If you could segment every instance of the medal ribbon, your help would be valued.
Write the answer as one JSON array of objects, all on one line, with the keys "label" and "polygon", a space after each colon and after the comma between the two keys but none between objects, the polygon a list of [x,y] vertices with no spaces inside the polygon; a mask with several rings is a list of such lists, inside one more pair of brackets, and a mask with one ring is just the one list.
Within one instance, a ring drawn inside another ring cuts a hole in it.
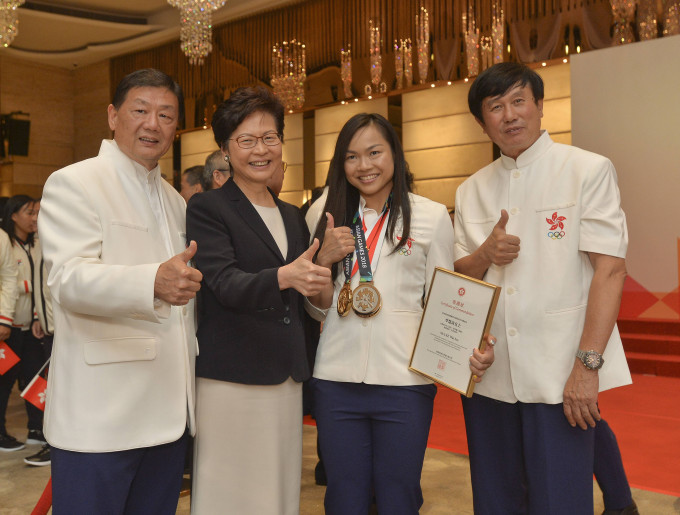
[{"label": "medal ribbon", "polygon": [[372,276],[371,263],[378,245],[376,244],[383,232],[383,227],[389,213],[389,198],[383,209],[380,218],[376,223],[371,231],[367,241],[365,234],[367,229],[359,209],[355,215],[351,227],[352,233],[355,238],[355,245],[357,260],[352,268],[353,253],[349,253],[343,260],[343,270],[345,278],[345,283],[349,282],[354,275],[359,269],[361,277],[360,282],[372,281]]}]

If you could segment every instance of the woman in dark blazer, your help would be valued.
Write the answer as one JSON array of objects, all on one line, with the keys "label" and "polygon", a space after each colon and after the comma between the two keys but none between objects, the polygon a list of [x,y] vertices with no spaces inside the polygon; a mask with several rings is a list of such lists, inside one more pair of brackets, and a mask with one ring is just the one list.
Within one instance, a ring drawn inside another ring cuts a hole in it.
[{"label": "woman in dark blazer", "polygon": [[192,197],[187,210],[187,238],[198,243],[195,265],[204,274],[198,305],[198,339],[200,352],[196,362],[197,390],[197,429],[192,506],[193,513],[299,514],[302,431],[302,382],[311,375],[306,357],[303,318],[304,295],[314,295],[330,282],[330,271],[312,263],[311,258],[318,247],[318,240],[308,249],[309,233],[297,208],[279,200],[266,186],[267,181],[281,164],[283,124],[283,107],[269,91],[263,88],[241,88],[219,106],[212,120],[213,132],[233,176],[224,186]]}]

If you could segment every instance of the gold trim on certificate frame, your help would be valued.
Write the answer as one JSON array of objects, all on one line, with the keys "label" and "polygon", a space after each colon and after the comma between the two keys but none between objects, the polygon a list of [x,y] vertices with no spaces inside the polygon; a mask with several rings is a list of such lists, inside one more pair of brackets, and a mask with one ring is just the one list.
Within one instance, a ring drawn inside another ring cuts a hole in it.
[{"label": "gold trim on certificate frame", "polygon": [[409,369],[468,397],[472,396],[475,384],[469,366],[469,357],[474,348],[484,350],[491,325],[501,291],[501,287],[442,268],[438,267],[434,271],[418,332],[409,364]]}]

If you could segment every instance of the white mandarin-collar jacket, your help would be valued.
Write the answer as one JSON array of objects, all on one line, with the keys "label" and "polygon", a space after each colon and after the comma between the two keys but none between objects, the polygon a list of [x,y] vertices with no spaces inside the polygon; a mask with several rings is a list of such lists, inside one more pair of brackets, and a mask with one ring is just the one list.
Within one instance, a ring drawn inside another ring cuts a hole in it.
[{"label": "white mandarin-collar jacket", "polygon": [[[74,164],[52,174],[45,185],[39,218],[39,228],[53,301],[55,337],[48,381],[45,432],[50,445],[73,451],[104,452],[157,445],[178,440],[189,424],[192,434],[194,429],[194,363],[197,350],[195,335],[193,301],[184,307],[176,307],[154,299],[154,281],[159,264],[185,249],[185,201],[161,176],[158,167],[146,174],[111,141],[104,140],[97,157]],[[154,181],[167,222],[166,227],[159,227],[158,218],[152,210],[144,181]]]},{"label": "white mandarin-collar jacket", "polygon": [[[337,296],[345,281],[341,265],[334,283],[335,289],[331,307],[326,311],[316,310],[307,302],[307,309],[313,317],[324,321],[313,372],[314,377],[334,381],[403,386],[431,383],[428,379],[408,370],[409,364],[422,315],[423,307],[435,267],[453,269],[453,227],[445,206],[419,196],[410,194],[412,214],[409,242],[398,251],[392,254],[394,246],[386,237],[373,278],[382,298],[382,308],[378,314],[370,318],[360,318],[353,312],[342,318],[337,313]],[[358,271],[351,280],[352,289],[358,285],[360,276]],[[312,233],[318,221],[310,217],[307,221]],[[317,217],[322,215],[323,205],[313,209]],[[399,222],[395,234],[400,237],[403,233]],[[316,202],[325,202],[323,197]]]},{"label": "white mandarin-collar jacket", "polygon": [[[573,366],[584,324],[588,294],[593,272],[587,251],[625,258],[628,240],[625,217],[621,209],[615,169],[608,159],[575,147],[554,143],[545,131],[537,141],[515,160],[504,155],[466,180],[456,192],[455,259],[459,259],[475,251],[491,233],[504,208],[510,216],[505,230],[521,239],[518,259],[503,267],[491,265],[483,280],[503,287],[490,332],[498,339],[495,349],[495,361],[475,388],[475,393],[507,402],[536,402],[552,404],[562,403],[564,386]],[[605,364],[599,372],[599,391],[631,383],[631,379],[618,330],[615,325],[604,354]]]}]

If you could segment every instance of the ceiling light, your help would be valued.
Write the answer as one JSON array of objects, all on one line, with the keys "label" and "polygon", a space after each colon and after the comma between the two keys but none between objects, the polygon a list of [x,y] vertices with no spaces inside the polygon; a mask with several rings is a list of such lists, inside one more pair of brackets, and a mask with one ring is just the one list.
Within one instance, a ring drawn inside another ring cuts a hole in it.
[{"label": "ceiling light", "polygon": [[18,13],[16,10],[20,5],[24,4],[25,0],[0,0],[0,44],[5,47],[7,47],[12,43],[18,32]]},{"label": "ceiling light", "polygon": [[205,57],[212,51],[212,13],[225,5],[227,0],[167,0],[170,5],[180,10],[180,43],[182,50],[192,65],[203,65]]}]

